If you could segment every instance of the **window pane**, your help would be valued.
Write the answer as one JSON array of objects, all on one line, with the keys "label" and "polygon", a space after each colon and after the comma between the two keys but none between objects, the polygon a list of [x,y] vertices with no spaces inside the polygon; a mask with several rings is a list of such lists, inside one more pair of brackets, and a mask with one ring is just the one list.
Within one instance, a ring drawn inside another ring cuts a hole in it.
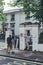
[{"label": "window pane", "polygon": [[14,21],[15,19],[15,15],[13,13],[11,16],[11,21]]},{"label": "window pane", "polygon": [[14,23],[11,23],[10,26],[13,27],[14,27]]}]

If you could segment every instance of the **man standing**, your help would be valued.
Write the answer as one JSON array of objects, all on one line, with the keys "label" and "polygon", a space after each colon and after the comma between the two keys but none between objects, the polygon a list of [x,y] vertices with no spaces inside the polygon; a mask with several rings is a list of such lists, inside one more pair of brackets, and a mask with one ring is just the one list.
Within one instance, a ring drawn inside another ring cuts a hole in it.
[{"label": "man standing", "polygon": [[7,52],[9,53],[10,52],[12,48],[12,42],[11,41],[12,39],[10,34],[9,37],[7,39]]}]

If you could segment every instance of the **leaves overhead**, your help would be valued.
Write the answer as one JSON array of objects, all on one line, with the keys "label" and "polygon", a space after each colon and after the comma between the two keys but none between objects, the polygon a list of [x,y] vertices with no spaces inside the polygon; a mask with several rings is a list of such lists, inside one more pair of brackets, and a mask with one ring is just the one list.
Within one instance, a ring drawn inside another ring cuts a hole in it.
[{"label": "leaves overhead", "polygon": [[[27,17],[28,18],[29,18],[33,17],[41,22],[43,22],[43,0],[16,0],[16,3],[15,0],[12,4],[12,6],[18,5],[16,6],[18,6],[22,5],[23,7],[23,9]],[[34,13],[32,14],[34,15],[30,16],[30,12]]]}]

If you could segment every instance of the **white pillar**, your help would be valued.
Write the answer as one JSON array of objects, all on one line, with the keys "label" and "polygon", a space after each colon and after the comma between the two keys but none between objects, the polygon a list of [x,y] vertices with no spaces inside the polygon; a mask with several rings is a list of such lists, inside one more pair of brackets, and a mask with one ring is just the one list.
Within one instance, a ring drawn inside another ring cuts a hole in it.
[{"label": "white pillar", "polygon": [[8,30],[9,32],[11,27],[10,26],[10,22],[8,25]]},{"label": "white pillar", "polygon": [[35,51],[35,50],[38,51],[38,26],[34,27],[32,29],[32,50]]},{"label": "white pillar", "polygon": [[16,49],[18,49],[18,38],[16,44]]}]

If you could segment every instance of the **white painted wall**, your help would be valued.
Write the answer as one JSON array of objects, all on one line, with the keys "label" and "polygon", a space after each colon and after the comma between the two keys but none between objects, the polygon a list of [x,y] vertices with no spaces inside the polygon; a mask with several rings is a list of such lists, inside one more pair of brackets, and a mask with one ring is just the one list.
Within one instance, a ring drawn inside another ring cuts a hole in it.
[{"label": "white painted wall", "polygon": [[[35,51],[35,50],[38,51],[38,25],[27,25],[26,27],[22,26],[20,26],[20,34],[23,33],[23,37],[20,36],[20,49],[23,49],[21,50],[25,49],[25,38],[24,37],[26,30],[30,30],[30,34],[32,37],[32,50]],[[24,46],[23,47],[23,45],[24,45]]]},{"label": "white painted wall", "polygon": [[[13,12],[15,13],[11,13],[7,14],[7,22],[8,24],[12,22],[16,23],[15,24],[15,35],[19,35],[19,24],[25,22],[25,16],[24,12]],[[11,21],[11,14],[15,14],[15,21]],[[9,28],[9,25],[8,26]]]},{"label": "white painted wall", "polygon": [[43,51],[43,44],[39,43],[41,44],[38,44],[38,51]]},{"label": "white painted wall", "polygon": [[38,51],[38,26],[33,26],[32,30],[31,34],[32,32],[32,36],[33,44],[33,51],[36,51],[34,50]]},{"label": "white painted wall", "polygon": [[7,23],[9,23],[11,18],[10,14],[7,14]]},{"label": "white painted wall", "polygon": [[8,25],[7,30],[11,30],[9,29],[10,27],[10,22],[11,18],[10,14],[7,14],[7,22],[5,22],[9,24]]},{"label": "white painted wall", "polygon": [[25,14],[22,12],[16,12],[15,15],[15,35],[19,35],[19,24],[23,22],[25,22]]}]

